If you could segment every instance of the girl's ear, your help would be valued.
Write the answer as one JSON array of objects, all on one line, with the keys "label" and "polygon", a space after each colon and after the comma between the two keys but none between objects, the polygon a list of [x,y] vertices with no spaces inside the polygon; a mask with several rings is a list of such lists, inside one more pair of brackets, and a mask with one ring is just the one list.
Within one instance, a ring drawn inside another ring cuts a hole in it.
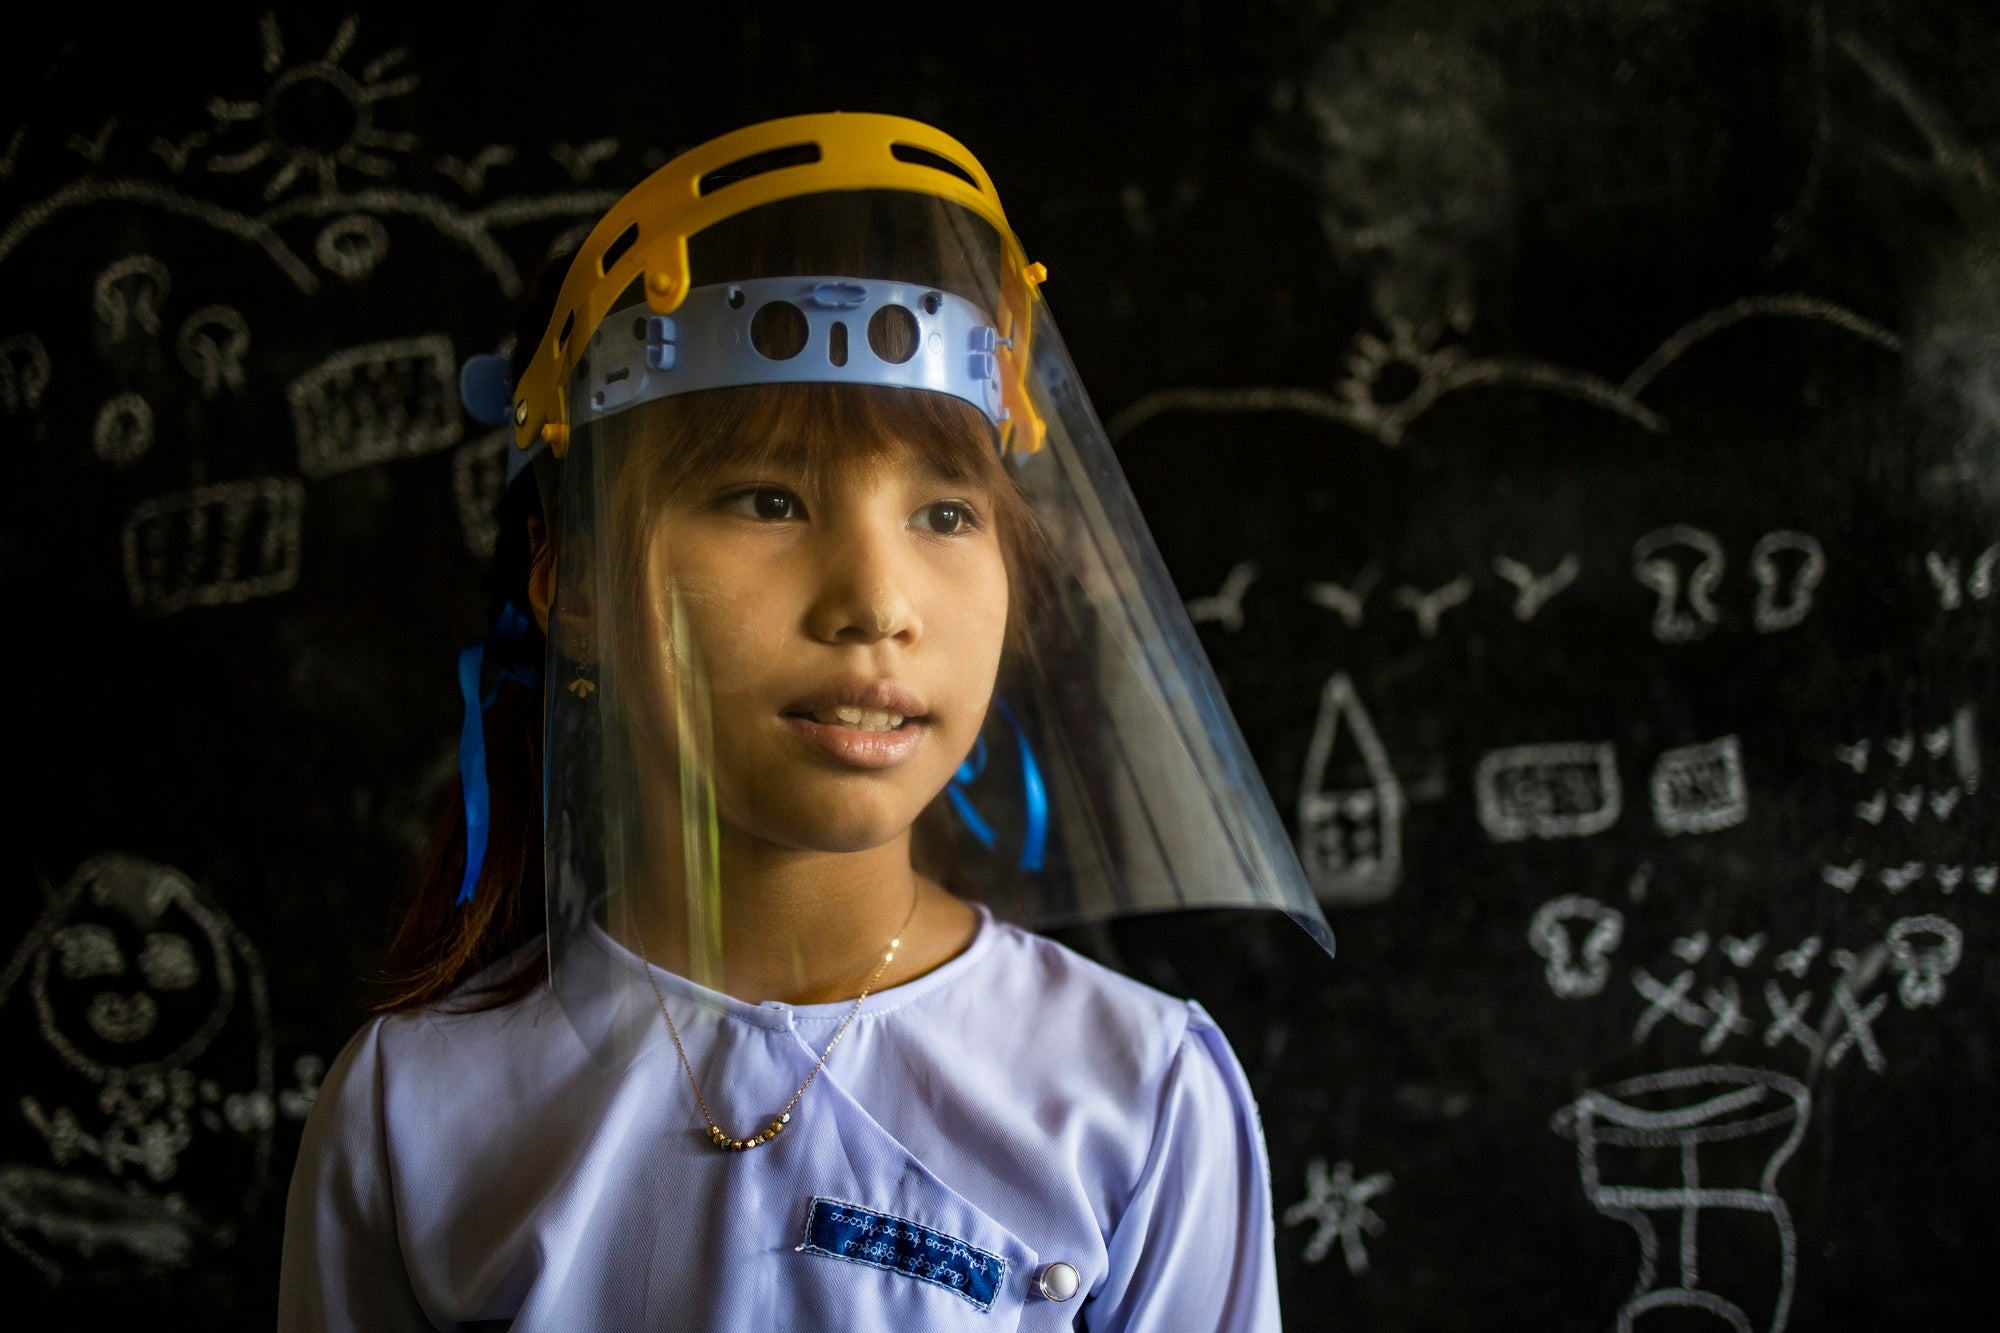
[{"label": "girl's ear", "polygon": [[538,626],[546,637],[548,631],[549,617],[554,596],[556,566],[555,555],[545,522],[531,516],[527,521],[531,563],[527,588],[531,611]]}]

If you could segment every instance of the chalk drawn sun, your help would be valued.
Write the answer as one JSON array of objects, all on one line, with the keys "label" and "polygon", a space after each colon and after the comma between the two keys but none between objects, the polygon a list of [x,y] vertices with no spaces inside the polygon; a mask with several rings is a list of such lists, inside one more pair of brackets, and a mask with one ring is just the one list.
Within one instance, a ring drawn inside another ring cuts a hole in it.
[{"label": "chalk drawn sun", "polygon": [[340,194],[338,171],[343,167],[377,179],[389,176],[395,165],[384,153],[406,151],[416,146],[415,136],[377,126],[376,108],[386,100],[412,93],[419,83],[415,73],[395,73],[409,53],[403,48],[392,49],[352,73],[345,65],[358,29],[358,16],[350,15],[341,24],[322,59],[286,67],[283,40],[275,14],[266,14],[261,22],[264,73],[273,76],[262,98],[251,102],[214,98],[209,107],[218,138],[236,126],[256,127],[262,138],[247,148],[215,153],[208,161],[209,171],[237,175],[267,166],[271,169],[262,191],[265,201],[276,201],[302,177],[316,178],[322,196]]}]

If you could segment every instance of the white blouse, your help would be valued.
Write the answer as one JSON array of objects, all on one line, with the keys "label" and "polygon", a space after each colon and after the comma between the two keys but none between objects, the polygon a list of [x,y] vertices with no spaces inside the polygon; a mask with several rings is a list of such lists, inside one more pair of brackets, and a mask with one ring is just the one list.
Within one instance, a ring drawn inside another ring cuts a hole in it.
[{"label": "white blouse", "polygon": [[[1197,1004],[1178,1001],[982,912],[969,949],[928,975],[870,996],[780,1137],[748,1153],[714,1149],[665,1027],[617,1074],[595,1064],[546,986],[514,1005],[479,1013],[410,1012],[370,1021],[336,1060],[308,1122],[287,1205],[279,1323],[282,1330],[423,1328],[795,1330],[1265,1330],[1279,1328],[1268,1168],[1255,1102],[1225,1038]],[[726,1132],[750,1134],[792,1095],[853,1003],[751,1005],[655,970],[707,1100]]]}]

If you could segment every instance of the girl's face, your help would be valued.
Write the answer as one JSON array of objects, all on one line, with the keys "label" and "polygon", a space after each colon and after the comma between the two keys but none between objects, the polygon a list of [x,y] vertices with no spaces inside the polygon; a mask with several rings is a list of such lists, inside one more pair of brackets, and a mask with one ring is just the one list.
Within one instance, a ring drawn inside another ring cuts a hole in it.
[{"label": "girl's face", "polygon": [[[726,825],[763,842],[804,850],[844,853],[877,847],[905,833],[974,746],[994,689],[1008,618],[1008,578],[994,519],[994,498],[979,482],[942,476],[917,452],[900,444],[838,475],[809,476],[802,465],[773,462],[725,466],[680,491],[660,515],[647,556],[660,619],[656,642],[670,642],[672,605],[677,597],[686,638],[709,689],[718,815]],[[671,712],[671,680],[661,698]]]}]

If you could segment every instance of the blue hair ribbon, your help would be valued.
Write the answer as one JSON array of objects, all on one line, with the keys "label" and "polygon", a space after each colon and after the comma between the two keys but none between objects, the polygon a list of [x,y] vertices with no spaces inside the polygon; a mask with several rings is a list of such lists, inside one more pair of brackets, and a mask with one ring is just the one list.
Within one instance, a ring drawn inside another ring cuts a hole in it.
[{"label": "blue hair ribbon", "polygon": [[465,808],[466,848],[464,871],[455,905],[471,902],[484,865],[490,827],[490,803],[483,724],[484,716],[496,700],[501,684],[511,680],[532,689],[540,687],[540,669],[530,664],[507,664],[498,671],[492,688],[482,694],[481,687],[486,651],[526,636],[532,622],[518,603],[508,602],[481,642],[463,649],[458,656],[458,676],[464,711],[459,746],[459,763]]},{"label": "blue hair ribbon", "polygon": [[[1044,865],[1048,818],[1046,792],[1039,767],[1024,730],[1008,705],[996,696],[994,702],[1016,739],[1021,761],[1023,795],[1027,823],[1019,864],[1023,870],[1040,871]],[[967,788],[983,773],[989,756],[983,736],[948,784],[946,794],[952,805],[975,839],[990,852],[997,844],[997,834],[972,804]]]}]

